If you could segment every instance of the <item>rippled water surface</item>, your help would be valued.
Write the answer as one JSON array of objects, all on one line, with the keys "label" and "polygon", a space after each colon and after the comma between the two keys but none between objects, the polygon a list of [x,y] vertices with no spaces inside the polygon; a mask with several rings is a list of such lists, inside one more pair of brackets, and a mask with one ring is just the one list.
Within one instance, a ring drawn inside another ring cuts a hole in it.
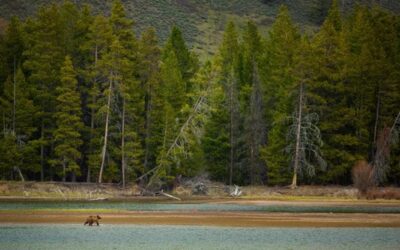
[{"label": "rippled water surface", "polygon": [[0,210],[9,210],[28,209],[26,210],[37,209],[110,209],[134,211],[194,211],[232,211],[285,212],[328,212],[351,213],[400,213],[400,206],[368,206],[346,205],[331,205],[327,206],[305,205],[251,205],[229,204],[210,204],[206,203],[202,204],[188,204],[180,203],[176,204],[168,203],[148,203],[126,202],[111,202],[107,201],[99,202],[54,202],[32,201],[26,202],[0,202]]},{"label": "rippled water surface", "polygon": [[81,225],[52,225],[43,224],[39,225],[0,225],[0,249],[72,249],[76,250],[81,249],[231,249],[364,249],[400,249],[400,229],[390,228],[240,228],[218,227],[174,226],[148,226],[126,225],[102,225],[98,227],[85,227]]}]

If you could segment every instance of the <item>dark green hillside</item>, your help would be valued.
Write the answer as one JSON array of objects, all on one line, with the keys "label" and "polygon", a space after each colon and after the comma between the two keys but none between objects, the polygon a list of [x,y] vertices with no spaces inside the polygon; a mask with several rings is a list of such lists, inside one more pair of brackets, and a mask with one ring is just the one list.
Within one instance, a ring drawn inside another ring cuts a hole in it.
[{"label": "dark green hillside", "polygon": [[[195,51],[204,56],[213,54],[222,37],[222,32],[228,19],[233,21],[242,29],[249,18],[258,25],[261,33],[265,33],[275,19],[279,6],[283,4],[287,5],[294,21],[306,30],[321,24],[332,1],[306,0],[286,0],[282,1],[274,0],[123,0],[129,17],[135,19],[137,31],[141,31],[150,26],[155,27],[159,37],[164,41],[169,33],[170,27],[174,24],[182,29],[185,39]],[[39,0],[35,1],[27,0],[0,0],[0,17],[7,19],[14,15],[25,17],[33,15],[39,6],[60,1],[48,0]],[[400,12],[400,1],[392,0],[375,1],[371,0],[356,1],[352,0],[340,0],[341,8],[346,11],[350,10],[356,2],[368,3],[377,2],[385,8],[396,12]],[[96,12],[107,13],[110,8],[110,1],[102,0],[73,0],[78,4],[90,4]]]}]

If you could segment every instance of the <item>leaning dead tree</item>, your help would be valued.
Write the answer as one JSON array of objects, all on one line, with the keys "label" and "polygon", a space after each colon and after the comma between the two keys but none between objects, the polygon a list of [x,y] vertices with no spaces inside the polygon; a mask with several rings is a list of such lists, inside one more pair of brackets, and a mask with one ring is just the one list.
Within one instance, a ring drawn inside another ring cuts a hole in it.
[{"label": "leaning dead tree", "polygon": [[319,128],[317,127],[318,117],[317,113],[305,113],[303,108],[304,104],[304,83],[300,83],[299,88],[299,96],[297,108],[293,116],[288,119],[292,121],[287,134],[287,140],[291,143],[286,147],[286,151],[291,157],[293,168],[293,175],[291,188],[297,188],[297,174],[305,172],[310,176],[315,176],[315,167],[318,166],[322,169],[326,169],[326,163],[321,155],[320,148],[323,144]]},{"label": "leaning dead tree", "polygon": [[209,112],[209,108],[208,99],[212,89],[213,84],[214,74],[210,72],[207,76],[207,82],[205,90],[201,91],[199,96],[195,102],[187,118],[178,131],[178,132],[171,144],[169,145],[167,150],[162,155],[158,165],[145,173],[136,179],[137,182],[150,175],[151,177],[146,187],[148,187],[158,178],[161,171],[167,167],[167,162],[174,162],[178,161],[180,156],[188,157],[188,150],[190,146],[190,141],[193,137],[196,139],[201,139],[205,118]]},{"label": "leaning dead tree", "polygon": [[399,141],[400,133],[400,111],[396,117],[391,127],[384,127],[378,134],[376,145],[376,151],[371,164],[373,172],[372,170],[373,177],[375,184],[379,184],[385,181],[387,173],[388,173],[390,164],[391,145],[395,144]]},{"label": "leaning dead tree", "polygon": [[98,179],[98,183],[102,183],[102,177],[105,164],[107,148],[108,143],[109,123],[110,117],[111,103],[113,87],[113,75],[111,72],[111,76],[109,80],[109,87],[107,93],[107,98],[106,115],[104,135],[104,141],[102,149],[101,158],[101,165]]}]

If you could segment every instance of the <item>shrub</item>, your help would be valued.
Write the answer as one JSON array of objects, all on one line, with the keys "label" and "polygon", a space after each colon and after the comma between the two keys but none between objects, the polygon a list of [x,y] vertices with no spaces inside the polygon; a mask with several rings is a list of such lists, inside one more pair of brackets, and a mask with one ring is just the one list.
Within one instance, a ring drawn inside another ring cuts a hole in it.
[{"label": "shrub", "polygon": [[386,188],[382,189],[371,189],[367,191],[366,195],[367,199],[386,199],[393,200],[391,199],[400,200],[400,189],[396,188]]},{"label": "shrub", "polygon": [[358,161],[354,166],[352,170],[352,177],[354,186],[357,188],[361,196],[365,196],[368,190],[374,186],[373,175],[373,171],[371,166],[364,160],[360,161]]}]

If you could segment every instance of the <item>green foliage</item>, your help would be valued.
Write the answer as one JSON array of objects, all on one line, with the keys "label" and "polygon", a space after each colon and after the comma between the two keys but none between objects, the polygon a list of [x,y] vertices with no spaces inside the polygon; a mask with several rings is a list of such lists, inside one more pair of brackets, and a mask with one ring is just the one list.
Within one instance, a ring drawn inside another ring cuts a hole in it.
[{"label": "green foliage", "polygon": [[143,135],[144,147],[144,170],[148,171],[150,166],[154,167],[157,156],[158,145],[160,136],[159,131],[160,126],[157,122],[160,115],[160,111],[162,108],[162,101],[160,97],[161,92],[160,65],[161,50],[158,46],[158,41],[154,29],[151,28],[143,33],[139,42],[139,55],[140,67],[139,69],[140,83],[144,92],[144,131]]},{"label": "green foliage", "polygon": [[210,177],[216,180],[228,182],[229,151],[230,149],[228,123],[229,125],[229,114],[225,107],[225,96],[222,87],[220,86],[215,88],[211,99],[211,107],[210,116],[205,126],[205,133],[202,139],[202,146],[206,163],[206,170],[210,173]]},{"label": "green foliage", "polygon": [[296,83],[293,74],[289,74],[295,66],[294,58],[297,51],[300,40],[299,32],[292,22],[286,7],[282,6],[277,18],[270,31],[266,46],[265,58],[261,59],[266,66],[263,74],[265,85],[265,101],[267,105],[266,115],[268,123],[268,144],[263,150],[263,156],[266,162],[268,171],[268,182],[271,184],[282,184],[288,181],[289,158],[285,151],[288,125],[285,121],[292,113],[294,109],[293,100],[293,89]]},{"label": "green foliage", "polygon": [[66,174],[72,174],[72,180],[75,181],[75,177],[81,174],[78,160],[79,161],[82,156],[80,151],[80,147],[83,142],[80,134],[83,128],[83,124],[81,120],[81,109],[80,102],[81,104],[80,96],[77,90],[77,85],[76,74],[73,68],[71,58],[67,56],[60,73],[60,85],[56,90],[58,95],[56,101],[56,111],[55,115],[56,121],[56,128],[54,132],[55,144],[55,154],[57,158],[56,164],[63,167],[62,172],[60,174],[65,182]]},{"label": "green foliage", "polygon": [[[100,1],[93,8],[94,13],[108,12],[109,16],[93,15],[90,7],[68,1],[41,7],[35,15],[22,21],[14,17],[0,37],[0,117],[2,127],[0,135],[0,179],[23,179],[61,180],[120,182],[124,185],[138,179],[155,184],[157,180],[169,183],[178,175],[194,176],[200,173],[209,173],[212,179],[232,184],[289,184],[292,165],[296,172],[309,173],[298,176],[301,183],[347,184],[351,182],[350,169],[358,159],[367,159],[376,168],[388,169],[388,183],[397,182],[400,145],[392,143],[385,150],[384,160],[379,153],[384,135],[392,125],[400,104],[399,83],[400,19],[384,9],[367,5],[355,7],[348,1],[334,1],[328,12],[328,2],[310,0],[286,1],[287,6],[278,7],[278,1],[203,1],[115,1],[110,6]],[[327,172],[314,167],[317,159],[327,161]],[[215,54],[211,63],[200,63],[195,52],[203,52],[202,60]],[[144,30],[148,24],[155,26],[144,31],[138,40],[135,32]],[[163,49],[158,46],[165,40]]]},{"label": "green foliage", "polygon": [[[34,122],[34,117],[37,110],[32,101],[31,100],[31,90],[27,84],[22,70],[19,68],[15,74],[15,78],[11,81],[11,77],[4,83],[3,95],[0,99],[0,110],[2,110],[1,119],[3,126],[2,132],[1,134],[4,139],[0,141],[1,146],[4,153],[0,158],[2,163],[1,166],[5,175],[12,176],[16,174],[15,169],[17,167],[21,170],[24,175],[37,171],[37,164],[35,164],[37,146],[33,136],[35,131]],[[5,176],[0,177],[4,178]]]}]

